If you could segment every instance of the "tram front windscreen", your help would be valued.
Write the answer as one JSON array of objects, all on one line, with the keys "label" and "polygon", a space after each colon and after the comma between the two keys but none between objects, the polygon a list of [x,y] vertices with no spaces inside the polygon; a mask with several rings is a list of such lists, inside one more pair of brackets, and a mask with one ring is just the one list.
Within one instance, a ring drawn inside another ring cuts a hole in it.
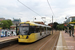
[{"label": "tram front windscreen", "polygon": [[19,27],[19,35],[28,35],[29,31],[29,25],[27,24],[21,24]]}]

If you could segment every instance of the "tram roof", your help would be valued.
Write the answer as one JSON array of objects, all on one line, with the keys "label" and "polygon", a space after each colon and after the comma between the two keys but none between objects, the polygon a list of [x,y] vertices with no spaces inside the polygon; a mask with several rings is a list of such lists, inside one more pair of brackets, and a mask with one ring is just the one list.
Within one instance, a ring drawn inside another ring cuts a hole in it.
[{"label": "tram roof", "polygon": [[32,22],[21,22],[21,24],[26,23],[30,24],[30,26],[38,26],[47,27],[52,28],[50,26],[46,25],[39,24]]}]

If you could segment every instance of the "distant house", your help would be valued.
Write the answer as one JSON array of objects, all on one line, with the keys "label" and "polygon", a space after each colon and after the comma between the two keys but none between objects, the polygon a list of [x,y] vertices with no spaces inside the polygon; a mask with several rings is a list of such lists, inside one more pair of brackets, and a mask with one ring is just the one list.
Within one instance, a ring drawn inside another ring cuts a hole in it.
[{"label": "distant house", "polygon": [[53,25],[53,23],[50,23],[47,25],[52,27]]},{"label": "distant house", "polygon": [[12,20],[10,19],[0,18],[0,21],[7,20]]},{"label": "distant house", "polygon": [[21,21],[21,19],[13,19],[12,23],[15,25],[20,23]]},{"label": "distant house", "polygon": [[5,20],[5,18],[0,18],[0,21]]},{"label": "distant house", "polygon": [[9,28],[14,29],[16,28],[16,24],[19,24],[21,21],[21,19],[13,19],[12,23],[14,24]]}]

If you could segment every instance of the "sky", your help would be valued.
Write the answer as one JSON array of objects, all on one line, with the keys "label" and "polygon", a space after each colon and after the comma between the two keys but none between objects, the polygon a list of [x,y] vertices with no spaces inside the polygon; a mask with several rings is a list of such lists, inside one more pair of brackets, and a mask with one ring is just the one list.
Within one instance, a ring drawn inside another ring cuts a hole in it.
[{"label": "sky", "polygon": [[[50,4],[53,11],[53,14],[47,2],[47,0],[19,0],[20,1],[19,3],[18,0],[5,0],[0,0],[0,18],[12,19],[10,20],[14,19],[12,18],[19,19],[20,18],[22,22],[29,21],[46,21],[46,23],[51,23],[52,21],[52,15],[53,17],[53,22],[63,23],[66,19],[64,18],[67,17],[67,18],[71,16],[75,16],[75,0],[48,0]],[[26,7],[20,3],[21,2],[26,5],[27,7]],[[45,19],[42,19],[42,17],[45,17]],[[35,14],[38,13],[40,15]],[[29,7],[30,9],[26,8]],[[29,10],[32,9],[33,11]],[[36,13],[32,12],[35,11]],[[34,19],[35,17],[36,19],[37,20]]]}]

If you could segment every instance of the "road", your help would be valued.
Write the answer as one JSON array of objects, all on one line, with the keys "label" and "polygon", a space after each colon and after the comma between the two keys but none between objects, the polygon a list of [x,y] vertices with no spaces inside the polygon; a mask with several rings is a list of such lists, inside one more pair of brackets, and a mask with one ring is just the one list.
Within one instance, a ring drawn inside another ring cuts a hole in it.
[{"label": "road", "polygon": [[23,44],[25,43],[21,44],[17,44],[10,46],[0,49],[1,50],[56,50],[56,47],[55,47],[57,44],[58,39],[59,35],[59,31],[54,31],[53,33],[55,34],[51,35],[50,35],[42,39],[37,41],[37,42],[30,44]]}]

